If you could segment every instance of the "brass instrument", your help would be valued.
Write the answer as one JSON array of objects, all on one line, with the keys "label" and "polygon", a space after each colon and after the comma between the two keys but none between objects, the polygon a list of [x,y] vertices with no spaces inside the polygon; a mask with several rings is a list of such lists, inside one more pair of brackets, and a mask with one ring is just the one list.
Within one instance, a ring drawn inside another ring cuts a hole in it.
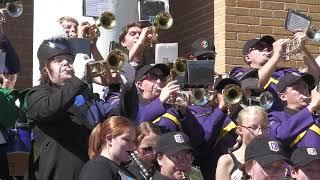
[{"label": "brass instrument", "polygon": [[151,37],[148,37],[147,41],[146,42],[146,46],[149,47],[153,47],[156,42],[157,42],[158,38],[158,33],[160,29],[170,29],[173,24],[173,19],[171,15],[169,13],[165,12],[161,11],[163,12],[159,12],[155,17],[152,24],[151,31]]},{"label": "brass instrument", "polygon": [[212,100],[213,95],[214,91],[207,91],[203,88],[194,88],[196,89],[192,89],[191,100],[192,103],[199,106],[202,106],[206,104],[210,101]]},{"label": "brass instrument", "polygon": [[310,26],[307,28],[306,28],[305,32],[307,37],[309,38],[314,42],[315,42],[319,43],[320,41],[320,34],[319,29],[318,29],[314,26],[310,25],[312,26]]},{"label": "brass instrument", "polygon": [[6,18],[4,12],[5,10],[9,16],[14,17],[18,17],[22,14],[23,10],[23,7],[21,1],[12,1],[14,2],[9,2],[7,3],[5,8],[1,8],[0,11],[0,22],[5,22],[6,20]]},{"label": "brass instrument", "polygon": [[272,107],[274,100],[273,96],[269,91],[265,91],[258,97],[255,96],[245,97],[244,102],[243,100],[240,104],[240,106],[244,108],[245,107],[253,105],[253,102],[258,102],[260,107],[261,107],[266,110],[270,109]]},{"label": "brass instrument", "polygon": [[181,172],[181,176],[182,180],[189,180],[189,177],[187,176],[185,172]]},{"label": "brass instrument", "polygon": [[95,35],[96,33],[95,37],[99,37],[101,33],[100,32],[99,27],[103,27],[105,29],[113,29],[111,28],[115,27],[116,23],[116,18],[114,14],[110,12],[106,11],[102,13],[101,14],[98,19],[98,23],[97,23],[93,25],[95,29]]},{"label": "brass instrument", "polygon": [[115,49],[116,50],[112,50],[104,60],[91,62],[92,63],[88,63],[87,68],[88,72],[91,77],[96,77],[101,75],[110,74],[112,69],[114,71],[118,71],[122,68],[125,61],[125,57],[123,53],[119,50]]},{"label": "brass instrument", "polygon": [[144,178],[146,180],[150,179],[151,175],[152,176],[150,172],[146,169],[143,163],[139,158],[137,155],[138,153],[136,151],[132,151],[130,152],[129,153],[129,157],[131,161],[137,164],[140,169],[140,172]]},{"label": "brass instrument", "polygon": [[[188,106],[190,99],[189,92],[187,91],[177,91],[179,92],[175,92],[175,93],[170,95],[170,96],[166,102],[168,104],[174,105],[173,106],[173,107],[178,109],[180,105],[181,106],[184,107]],[[159,87],[155,87],[158,91],[162,91],[162,88]]]},{"label": "brass instrument", "polygon": [[292,39],[286,43],[285,43],[284,47],[285,45],[285,49],[284,56],[286,61],[288,61],[290,57],[290,55],[291,55],[297,52],[297,50],[298,52],[301,46],[301,41],[303,40],[297,37],[296,37]]},{"label": "brass instrument", "polygon": [[175,72],[178,76],[183,76],[185,73],[187,66],[187,59],[182,57],[178,57],[175,61],[173,65],[173,68]]},{"label": "brass instrument", "polygon": [[222,89],[222,94],[227,104],[238,104],[241,100],[243,96],[243,92],[242,90],[238,85],[234,84],[228,84],[230,85],[225,86],[223,90]]}]

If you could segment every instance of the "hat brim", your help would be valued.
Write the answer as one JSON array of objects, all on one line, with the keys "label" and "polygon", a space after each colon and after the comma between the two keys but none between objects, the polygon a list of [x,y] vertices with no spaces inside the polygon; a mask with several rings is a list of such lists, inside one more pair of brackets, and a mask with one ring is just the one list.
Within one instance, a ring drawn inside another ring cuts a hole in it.
[{"label": "hat brim", "polygon": [[167,65],[163,64],[152,64],[154,65],[149,64],[149,65],[142,66],[138,71],[136,76],[135,79],[136,82],[141,81],[144,75],[150,71],[150,70],[154,68],[158,68],[162,71],[164,76],[168,76],[170,73],[170,69]]},{"label": "hat brim", "polygon": [[170,73],[170,69],[167,65],[163,64],[155,64],[150,70],[154,68],[158,68],[162,71],[164,76],[168,76]]},{"label": "hat brim", "polygon": [[212,53],[213,54],[216,52],[212,50],[205,50],[201,51],[197,51],[192,54],[197,57],[198,56],[205,54]]},{"label": "hat brim", "polygon": [[240,84],[236,79],[230,78],[225,78],[223,79],[218,79],[214,84],[214,88],[218,90],[222,90],[226,85],[231,84],[235,84],[240,86]]},{"label": "hat brim", "polygon": [[292,162],[294,166],[301,167],[303,167],[307,165],[313,161],[316,160],[320,160],[320,157],[318,156],[308,156],[310,157],[303,158],[301,161],[297,162]]},{"label": "hat brim", "polygon": [[302,74],[304,75],[300,75],[302,76],[298,78],[290,78],[289,82],[286,82],[286,85],[280,88],[277,88],[277,91],[280,93],[284,91],[286,87],[287,87],[299,81],[299,80],[303,80],[307,85],[308,83],[309,90],[311,90],[315,88],[315,80],[313,76],[309,74]]},{"label": "hat brim", "polygon": [[283,160],[289,163],[290,161],[284,156],[280,154],[273,154],[269,155],[253,158],[255,160],[262,166],[265,166],[277,161]]},{"label": "hat brim", "polygon": [[170,154],[174,154],[180,151],[185,150],[189,150],[194,151],[192,147],[186,144],[183,144],[179,145],[171,146],[169,145],[165,146],[162,148],[157,149],[157,152],[160,153]]},{"label": "hat brim", "polygon": [[243,54],[244,56],[248,54],[249,53],[249,49],[254,47],[255,46],[260,42],[265,42],[270,45],[272,45],[275,41],[275,39],[271,36],[263,36],[262,38],[258,39],[254,39],[255,41],[251,44],[249,46],[247,50],[248,51],[243,52]]}]

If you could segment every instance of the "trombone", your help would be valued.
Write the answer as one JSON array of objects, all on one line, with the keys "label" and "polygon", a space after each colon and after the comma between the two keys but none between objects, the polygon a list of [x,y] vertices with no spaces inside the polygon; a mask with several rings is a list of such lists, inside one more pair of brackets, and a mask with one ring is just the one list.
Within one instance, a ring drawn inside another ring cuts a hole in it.
[{"label": "trombone", "polygon": [[172,16],[168,13],[163,11],[160,11],[155,17],[152,24],[151,31],[151,37],[148,37],[147,41],[146,42],[146,46],[149,47],[153,47],[156,42],[157,42],[158,38],[158,33],[160,29],[167,29],[171,28],[173,24],[173,20]]},{"label": "trombone", "polygon": [[4,12],[5,10],[9,16],[14,17],[18,17],[22,14],[23,10],[23,7],[21,1],[12,1],[14,2],[9,2],[7,3],[5,8],[1,8],[0,11],[0,22],[5,22],[6,20],[6,18]]},{"label": "trombone", "polygon": [[112,70],[113,71],[119,71],[123,66],[125,61],[125,57],[123,53],[119,50],[115,49],[116,50],[112,50],[104,60],[99,61],[95,61],[87,64],[87,70],[91,78],[103,75],[110,74]]}]

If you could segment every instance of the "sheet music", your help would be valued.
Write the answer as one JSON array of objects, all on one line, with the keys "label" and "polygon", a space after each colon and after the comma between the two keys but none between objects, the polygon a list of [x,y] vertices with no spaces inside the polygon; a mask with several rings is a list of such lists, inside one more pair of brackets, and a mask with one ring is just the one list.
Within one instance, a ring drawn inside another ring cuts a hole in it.
[{"label": "sheet music", "polygon": [[84,0],[83,7],[84,8],[83,12],[83,16],[95,17],[99,17],[100,16],[102,12],[107,11],[111,9],[113,9],[113,1],[107,0]]},{"label": "sheet music", "polygon": [[301,29],[304,30],[309,26],[310,22],[309,20],[303,17],[293,13],[291,13],[291,14],[288,25],[287,26],[287,27],[289,31],[293,31],[297,29]]}]

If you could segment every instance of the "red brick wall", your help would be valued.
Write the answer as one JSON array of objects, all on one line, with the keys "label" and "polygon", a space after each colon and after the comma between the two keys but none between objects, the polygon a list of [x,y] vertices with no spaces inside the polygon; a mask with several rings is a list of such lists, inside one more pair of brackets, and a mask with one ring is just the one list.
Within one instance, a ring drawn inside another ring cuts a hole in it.
[{"label": "red brick wall", "polygon": [[[23,7],[23,11],[22,15],[16,18],[11,17],[7,16],[7,22],[3,25],[5,33],[11,41],[13,45],[16,49],[21,61],[21,71],[19,74],[16,86],[17,89],[31,87],[32,85],[32,63],[33,29],[33,0],[22,0]],[[5,4],[0,4],[1,7],[5,6]]]}]

